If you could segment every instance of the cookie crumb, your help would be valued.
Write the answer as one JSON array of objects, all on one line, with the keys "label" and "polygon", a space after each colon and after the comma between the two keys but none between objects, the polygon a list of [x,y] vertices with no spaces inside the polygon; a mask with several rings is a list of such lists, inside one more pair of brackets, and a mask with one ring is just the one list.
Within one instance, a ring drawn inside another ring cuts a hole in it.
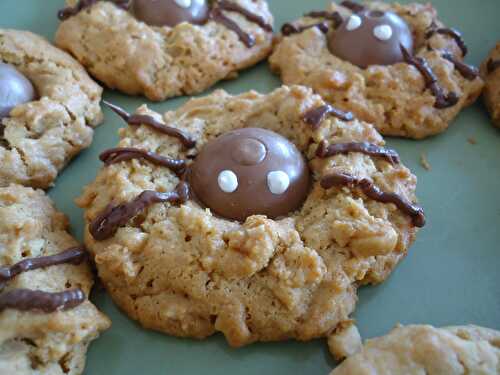
[{"label": "cookie crumb", "polygon": [[427,158],[427,155],[424,153],[422,153],[420,157],[420,163],[425,170],[430,171],[432,168]]},{"label": "cookie crumb", "polygon": [[340,361],[355,354],[361,350],[362,346],[362,340],[358,329],[352,320],[348,320],[340,323],[336,329],[329,335],[328,340],[329,351],[336,360]]},{"label": "cookie crumb", "polygon": [[477,139],[476,141],[475,137],[469,137],[467,140],[469,144],[474,145],[478,144],[477,143]]}]

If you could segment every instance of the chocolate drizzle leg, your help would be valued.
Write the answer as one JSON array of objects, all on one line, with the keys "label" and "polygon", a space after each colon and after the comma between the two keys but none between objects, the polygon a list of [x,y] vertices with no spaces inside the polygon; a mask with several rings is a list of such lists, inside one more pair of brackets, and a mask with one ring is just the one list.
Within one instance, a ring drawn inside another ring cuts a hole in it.
[{"label": "chocolate drizzle leg", "polygon": [[86,298],[84,292],[80,289],[75,289],[57,293],[53,293],[24,289],[16,289],[4,293],[0,295],[0,312],[1,312],[7,309],[13,309],[23,311],[29,311],[33,310],[40,311],[47,313],[51,313],[60,310],[67,310],[75,307],[84,302]]},{"label": "chocolate drizzle leg", "polygon": [[489,74],[493,73],[496,69],[500,68],[500,60],[495,60],[489,59],[488,63],[487,64],[487,70],[488,74]]},{"label": "chocolate drizzle leg", "polygon": [[312,11],[310,12],[305,14],[306,17],[315,18],[325,18],[325,19],[333,22],[335,28],[342,24],[343,20],[343,19],[340,13],[336,11],[332,12],[324,11]]},{"label": "chocolate drizzle leg", "polygon": [[337,28],[343,21],[343,19],[339,12],[313,11],[305,14],[306,17],[315,18],[324,18],[326,21],[308,25],[295,25],[291,23],[285,23],[282,27],[281,31],[284,36],[288,36],[294,34],[300,33],[311,28],[317,27],[322,33],[327,34],[329,30],[329,25],[327,21],[333,21],[333,28]]},{"label": "chocolate drizzle leg", "polygon": [[339,4],[342,6],[349,9],[355,13],[357,13],[362,11],[366,8],[364,6],[360,4],[353,1],[343,1]]},{"label": "chocolate drizzle leg", "polygon": [[353,152],[362,153],[366,155],[380,157],[395,165],[400,163],[400,158],[396,151],[394,150],[378,146],[378,145],[366,142],[357,142],[334,144],[328,145],[326,141],[322,141],[317,150],[316,155],[321,158],[325,158],[341,154],[346,154]]},{"label": "chocolate drizzle leg", "polygon": [[168,202],[174,204],[180,204],[184,203],[189,199],[190,193],[190,187],[186,182],[181,181],[173,192],[163,193],[149,190],[143,191],[140,195],[130,202],[121,204],[116,206],[109,206],[90,223],[89,227],[89,231],[95,240],[102,241],[110,238],[115,234],[119,227],[123,226],[131,219],[148,207],[156,203],[163,203]]},{"label": "chocolate drizzle leg", "polygon": [[435,28],[433,27],[427,32],[426,37],[428,39],[430,38],[436,33],[449,36],[453,38],[457,44],[461,51],[463,56],[465,57],[468,53],[468,49],[463,39],[462,35],[458,30],[450,28]]},{"label": "chocolate drizzle leg", "polygon": [[327,34],[329,30],[329,27],[327,22],[322,22],[314,24],[301,26],[297,26],[293,24],[289,23],[284,24],[282,27],[281,31],[284,36],[288,36],[294,34],[301,33],[306,30],[309,29],[317,27],[323,34]]},{"label": "chocolate drizzle leg", "polygon": [[472,80],[476,79],[479,75],[479,71],[476,67],[466,64],[458,59],[453,55],[450,53],[445,53],[441,56],[447,60],[453,63],[455,68],[464,78],[468,80]]},{"label": "chocolate drizzle leg", "polygon": [[181,142],[186,148],[193,148],[197,143],[185,132],[181,130],[176,128],[170,127],[158,121],[154,117],[147,115],[141,115],[137,114],[131,115],[121,108],[113,104],[106,101],[102,102],[112,110],[126,122],[132,126],[136,126],[145,125],[167,135],[178,138]]},{"label": "chocolate drizzle leg", "polygon": [[222,10],[218,8],[214,8],[210,14],[210,18],[216,22],[220,23],[237,34],[239,38],[246,47],[250,48],[254,46],[256,42],[254,37],[248,33],[243,30],[237,23],[229,18],[223,14]]},{"label": "chocolate drizzle leg", "polygon": [[[76,15],[83,10],[92,6],[96,3],[102,0],[79,0],[77,4],[73,7],[67,7],[58,11],[57,15],[60,21],[65,21],[71,17]],[[129,6],[129,0],[112,0],[113,3],[122,9],[127,10]]]},{"label": "chocolate drizzle leg", "polygon": [[272,25],[268,24],[264,18],[260,16],[249,11],[238,4],[230,2],[226,0],[220,0],[216,6],[222,10],[235,12],[239,13],[247,19],[247,20],[256,24],[266,31],[273,32],[273,28]]},{"label": "chocolate drizzle leg", "polygon": [[323,120],[329,115],[332,115],[344,121],[351,121],[355,118],[351,112],[345,112],[336,108],[332,107],[333,106],[327,104],[314,109],[308,111],[303,117],[304,122],[309,125],[314,129],[318,127]]},{"label": "chocolate drizzle leg", "polygon": [[11,266],[4,266],[0,267],[0,287],[4,283],[12,279],[21,273],[51,266],[63,264],[69,264],[80,265],[86,258],[87,253],[83,246],[71,248],[55,255],[42,257],[25,259]]},{"label": "chocolate drizzle leg", "polygon": [[135,148],[113,148],[107,150],[100,154],[99,159],[107,165],[113,164],[134,159],[144,159],[156,165],[168,168],[180,176],[185,171],[186,167],[186,161],[179,159],[171,159],[155,153]]},{"label": "chocolate drizzle leg", "polygon": [[254,37],[242,29],[239,25],[224,14],[223,11],[227,11],[239,13],[249,21],[258,25],[266,31],[271,32],[273,31],[273,27],[265,21],[265,19],[258,15],[251,12],[237,4],[225,0],[217,1],[210,12],[209,18],[223,25],[237,34],[240,40],[244,43],[246,47],[250,48],[254,46],[256,42]]},{"label": "chocolate drizzle leg", "polygon": [[369,198],[382,203],[391,203],[404,213],[412,218],[413,225],[420,228],[425,226],[425,215],[423,209],[417,205],[412,203],[400,195],[395,193],[387,193],[382,191],[372,183],[373,182],[365,178],[363,179],[359,179],[353,176],[346,174],[333,174],[323,178],[320,182],[321,187],[325,189],[329,189],[335,186],[344,186],[357,187]]},{"label": "chocolate drizzle leg", "polygon": [[450,92],[445,96],[443,88],[439,85],[438,80],[425,58],[412,56],[408,50],[401,45],[401,48],[405,62],[417,68],[422,75],[424,79],[426,86],[436,98],[435,108],[439,109],[443,109],[451,107],[457,104],[459,100],[458,96],[454,92]]}]

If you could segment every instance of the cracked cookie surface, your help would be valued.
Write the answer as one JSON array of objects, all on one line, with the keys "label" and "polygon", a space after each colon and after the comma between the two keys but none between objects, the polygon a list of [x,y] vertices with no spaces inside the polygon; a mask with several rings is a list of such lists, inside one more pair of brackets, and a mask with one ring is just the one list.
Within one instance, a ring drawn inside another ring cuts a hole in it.
[{"label": "cracked cookie surface", "polygon": [[[414,55],[419,58],[425,58],[443,92],[455,95],[456,99],[446,108],[437,108],[439,103],[432,90],[427,87],[425,77],[415,66],[402,62],[391,65],[373,65],[363,69],[332,54],[328,45],[329,39],[342,22],[347,22],[356,13],[347,7],[333,3],[329,7],[326,12],[318,12],[312,17],[304,17],[286,26],[285,33],[291,35],[280,37],[269,60],[271,68],[275,73],[280,75],[284,84],[298,84],[311,87],[327,101],[341,109],[351,111],[359,118],[374,124],[383,135],[407,137],[419,139],[443,132],[462,109],[475,101],[483,87],[482,80],[474,74],[475,69],[462,63],[466,50],[459,39],[446,33],[430,31],[437,30],[445,30],[443,24],[438,20],[436,10],[429,4],[392,5],[379,2],[370,2],[363,5],[369,10],[374,11],[394,12],[406,22],[414,37]],[[349,28],[354,28],[358,24],[350,22]]]},{"label": "cracked cookie surface", "polygon": [[500,128],[500,42],[498,42],[486,60],[481,67],[481,73],[485,81],[485,88],[483,94],[484,101],[490,113],[493,123]]},{"label": "cracked cookie surface", "polygon": [[[373,148],[383,146],[384,141],[372,125],[353,119],[347,122],[326,114],[315,127],[303,121],[308,112],[324,106],[325,102],[307,87],[281,87],[266,96],[252,91],[235,97],[220,90],[206,97],[191,100],[179,109],[160,115],[142,106],[137,114],[154,116],[155,122],[178,128],[190,134],[196,145],[188,149],[177,139],[134,120],[134,125],[120,130],[119,148],[145,150],[156,154],[156,158],[129,158],[130,154],[117,154],[115,160],[108,158],[113,151],[103,153],[106,164],[77,201],[85,211],[85,242],[94,256],[100,277],[113,299],[127,314],[145,327],[178,336],[204,338],[220,330],[232,346],[242,346],[253,342],[291,339],[304,340],[328,336],[341,322],[348,321],[357,301],[356,290],[359,285],[382,282],[405,256],[417,233],[411,217],[394,205],[370,198],[353,186],[336,186],[324,190],[320,182],[324,176],[343,173],[370,180],[383,190],[396,193],[415,203],[416,176],[394,159],[353,152],[340,153],[329,157],[317,157],[318,147],[325,140],[332,144],[351,142],[370,142]],[[151,161],[179,158],[187,160],[187,169],[205,143],[231,131],[245,127],[263,128],[277,133],[291,141],[305,157],[313,179],[307,199],[300,209],[282,218],[274,220],[262,215],[249,216],[244,222],[230,221],[217,216],[194,200],[151,204],[125,221],[121,213],[137,208],[137,199],[145,190],[163,193],[180,190],[179,174]],[[93,234],[105,228],[112,221],[120,224],[97,240]],[[119,214],[107,216],[103,212]]]},{"label": "cracked cookie surface", "polygon": [[440,328],[424,325],[410,325],[396,328],[386,336],[368,340],[360,351],[347,359],[330,374],[333,375],[368,375],[383,374],[402,375],[417,374],[440,375],[455,375],[470,374],[495,375],[500,373],[500,332],[476,326],[463,326]]},{"label": "cracked cookie surface", "polygon": [[[57,45],[73,54],[88,70],[91,74],[111,88],[115,88],[128,94],[141,94],[157,102],[173,96],[197,94],[201,92],[223,79],[235,78],[238,71],[251,66],[268,56],[272,48],[272,33],[234,11],[223,11],[224,14],[256,42],[252,47],[245,46],[236,33],[221,23],[212,20],[200,25],[183,22],[174,27],[154,27],[138,20],[128,11],[108,1],[98,1],[90,7],[85,9],[61,23],[55,38]],[[273,18],[265,0],[232,0],[231,2],[260,17],[268,24],[272,26]],[[77,1],[68,1],[67,5],[75,5]]]},{"label": "cracked cookie surface", "polygon": [[[52,201],[42,191],[13,184],[7,187],[0,188],[0,374],[30,375],[41,374],[60,375],[65,374],[78,375],[83,372],[87,347],[98,334],[109,327],[110,322],[87,298],[93,283],[93,275],[88,265],[83,251],[76,248],[78,244],[72,236],[68,234],[68,219],[54,208]],[[58,303],[53,296],[45,296],[49,301],[39,299],[39,293],[64,293],[75,288],[83,292],[77,306],[72,307],[58,308],[52,312],[47,312],[51,307],[48,302]],[[47,257],[55,256],[70,248],[77,257],[56,260]],[[12,296],[21,291],[32,298],[22,303],[20,299],[13,301]],[[39,303],[36,309],[30,305],[37,298]],[[46,267],[35,267],[37,261],[39,266],[42,260]],[[18,306],[12,309],[13,304]]]},{"label": "cracked cookie surface", "polygon": [[0,61],[11,64],[33,83],[40,99],[16,106],[10,113],[10,116],[1,120],[0,129],[0,187],[15,183],[40,188],[48,188],[66,164],[83,149],[90,145],[93,137],[93,128],[102,121],[102,114],[99,103],[101,98],[102,90],[88,75],[80,64],[69,55],[53,46],[45,39],[32,33],[24,31],[0,29]]}]

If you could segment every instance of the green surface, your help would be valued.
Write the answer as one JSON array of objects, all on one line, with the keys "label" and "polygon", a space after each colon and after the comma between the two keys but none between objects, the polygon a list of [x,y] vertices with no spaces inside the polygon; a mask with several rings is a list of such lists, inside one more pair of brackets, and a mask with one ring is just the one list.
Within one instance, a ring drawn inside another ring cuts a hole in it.
[{"label": "green surface", "polygon": [[[408,257],[395,271],[390,279],[381,286],[363,288],[355,315],[362,335],[367,338],[383,334],[397,323],[430,323],[436,325],[450,325],[472,323],[500,329],[500,226],[500,171],[499,166],[500,132],[491,126],[482,104],[478,103],[462,113],[448,132],[425,141],[390,140],[389,145],[397,149],[408,167],[419,177],[418,195],[428,215],[428,225],[420,234]],[[235,375],[299,374],[326,375],[335,363],[330,359],[324,339],[308,343],[292,342],[254,345],[238,350],[229,348],[220,335],[202,342],[173,338],[144,330],[120,312],[103,292],[97,292],[94,299],[97,305],[113,319],[113,327],[91,346],[86,375],[119,375],[145,374],[149,375],[210,374],[229,373]],[[500,36],[500,0],[434,0],[445,24],[461,29],[470,48],[469,63],[479,64]],[[50,194],[59,208],[71,218],[73,233],[82,239],[82,211],[72,203],[84,186],[93,179],[99,166],[98,152],[117,144],[117,128],[124,125],[106,109],[106,121],[96,132],[93,146],[76,158],[60,176]],[[52,39],[58,23],[55,15],[64,0],[0,0],[0,26],[31,30]],[[251,89],[267,92],[280,84],[270,73],[265,63],[240,75],[238,80],[223,83],[217,86],[235,94]],[[324,8],[327,0],[269,0],[278,26],[313,8]],[[146,100],[133,98],[107,91],[104,97],[132,111]],[[187,99],[181,98],[150,106],[155,110],[164,111],[181,105]],[[419,163],[420,153],[426,153],[433,171],[425,171]],[[474,145],[467,142],[470,136],[478,142]]]}]

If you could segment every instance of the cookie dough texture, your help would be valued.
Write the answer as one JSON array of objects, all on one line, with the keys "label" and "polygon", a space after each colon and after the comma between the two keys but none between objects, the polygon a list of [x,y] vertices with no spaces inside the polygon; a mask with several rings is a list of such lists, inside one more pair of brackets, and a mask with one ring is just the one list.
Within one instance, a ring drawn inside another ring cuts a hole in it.
[{"label": "cookie dough texture", "polygon": [[481,72],[486,82],[483,94],[484,101],[490,113],[493,123],[500,128],[500,67],[488,74],[487,65],[489,61],[500,61],[500,42],[498,42],[486,60],[481,67]]},{"label": "cookie dough texture", "polygon": [[[422,74],[413,66],[401,62],[390,66],[371,66],[364,70],[331,54],[328,47],[328,37],[315,27],[298,34],[280,38],[269,61],[272,70],[279,75],[285,84],[299,84],[311,87],[327,101],[339,108],[353,112],[361,119],[374,124],[383,135],[407,137],[420,139],[445,131],[462,108],[473,103],[481,92],[484,82],[479,78],[469,81],[462,77],[452,63],[442,57],[443,52],[448,51],[462,61],[462,53],[453,38],[436,33],[427,41],[424,35],[431,25],[444,26],[437,18],[436,10],[429,4],[390,5],[380,2],[369,2],[366,7],[394,12],[406,20],[415,37],[415,55],[426,58],[432,68],[445,92],[453,91],[461,98],[455,106],[445,109],[434,108],[435,98],[425,84]],[[346,20],[352,12],[332,2],[327,10],[340,12]],[[293,22],[298,25],[306,25],[318,22],[322,19],[305,17]]]},{"label": "cookie dough texture", "polygon": [[[110,321],[88,300],[76,308],[48,314],[40,312],[25,312],[9,309],[0,312],[0,374],[32,375],[47,374],[53,375],[64,374],[82,374],[85,363],[86,350],[90,342],[98,336],[99,332],[109,327]],[[12,265],[24,259],[57,254],[79,244],[67,233],[68,219],[55,209],[50,199],[40,190],[35,190],[17,185],[0,188],[0,266]],[[79,265],[59,265],[23,273],[6,283],[2,292],[21,288],[54,292],[59,292],[73,288],[81,288],[88,297],[93,281],[93,276],[86,263]]]},{"label": "cookie dough texture", "polygon": [[326,103],[309,89],[297,86],[280,88],[265,96],[252,91],[235,97],[221,91],[200,99],[193,99],[177,110],[160,115],[142,106],[137,113],[151,114],[168,125],[181,128],[191,133],[197,141],[197,148],[186,151],[177,140],[143,126],[123,128],[120,133],[119,147],[136,147],[171,157],[191,158],[210,140],[233,129],[245,127],[259,127],[275,131],[292,141],[305,156],[313,173],[314,183],[303,207],[280,220],[271,220],[264,216],[250,216],[243,224],[218,218],[191,200],[179,207],[159,203],[150,207],[117,231],[114,237],[102,242],[95,241],[88,231],[88,224],[110,204],[129,202],[146,189],[164,192],[173,191],[180,179],[168,170],[141,160],[126,161],[103,168],[93,183],[86,187],[78,202],[84,209],[87,226],[85,242],[94,255],[100,277],[114,300],[126,313],[146,327],[177,336],[203,338],[221,331],[232,346],[241,346],[257,341],[270,341],[290,339],[305,340],[326,336],[349,317],[355,306],[357,285],[382,282],[405,255],[416,234],[411,220],[394,206],[373,201],[358,192],[345,188],[322,189],[318,182],[321,177],[334,172],[343,172],[373,179],[383,190],[397,192],[415,202],[416,178],[402,165],[393,166],[384,160],[355,153],[319,160],[314,155],[318,144],[325,139],[331,142],[366,141],[382,145],[384,140],[371,125],[356,120],[347,123],[330,116],[315,130],[302,121],[304,113]]},{"label": "cookie dough texture", "polygon": [[377,375],[381,374],[402,375],[415,375],[419,374],[436,375],[495,375],[500,374],[500,332],[475,326],[449,327],[440,329],[425,325],[414,325],[396,328],[386,336],[368,340],[360,352],[349,358],[329,375]]},{"label": "cookie dough texture", "polygon": [[101,98],[102,90],[88,75],[80,64],[69,55],[53,46],[45,39],[29,32],[13,30],[0,29],[0,60],[12,64],[32,82],[38,93],[40,99],[15,107],[11,112],[10,117],[3,119],[0,128],[0,186],[8,186],[11,182],[39,188],[49,188],[60,170],[76,155],[91,144],[94,129],[102,120],[102,114],[99,103]]},{"label": "cookie dough texture", "polygon": [[[224,12],[227,16],[237,23],[242,29],[255,37],[256,42],[254,48],[247,48],[239,39],[236,33],[219,23],[211,21],[202,26],[182,23],[173,28],[167,27],[153,27],[137,20],[128,12],[107,1],[99,1],[90,8],[61,23],[55,39],[58,46],[72,53],[88,70],[91,74],[111,88],[115,88],[128,94],[143,94],[151,100],[160,101],[170,97],[200,93],[220,80],[237,77],[237,71],[253,65],[268,56],[272,48],[272,34],[234,12]],[[274,21],[265,0],[231,0],[245,8],[261,16],[270,24]],[[77,1],[67,1],[68,6]]]}]

